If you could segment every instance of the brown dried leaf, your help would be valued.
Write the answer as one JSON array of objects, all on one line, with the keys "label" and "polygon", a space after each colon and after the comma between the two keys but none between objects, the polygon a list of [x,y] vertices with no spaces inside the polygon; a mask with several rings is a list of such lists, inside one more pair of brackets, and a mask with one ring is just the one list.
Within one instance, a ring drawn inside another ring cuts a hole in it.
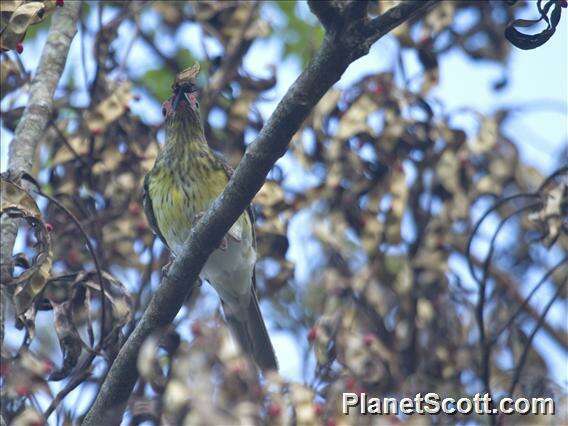
[{"label": "brown dried leaf", "polygon": [[[106,271],[102,271],[104,289],[107,305],[111,310],[112,330],[119,329],[131,320],[133,302],[125,286],[112,275]],[[100,295],[100,285],[95,271],[89,272],[82,272],[78,275],[74,285],[86,285]]]},{"label": "brown dried leaf", "polygon": [[312,390],[302,385],[293,382],[290,386],[290,390],[291,400],[295,411],[297,424],[309,426],[319,424],[313,402],[314,398],[314,394]]},{"label": "brown dried leaf", "polygon": [[369,114],[377,110],[377,105],[373,99],[369,96],[363,95],[356,100],[349,108],[345,114],[341,118],[336,136],[338,139],[342,140],[347,139],[359,133],[364,132],[373,134],[373,130],[367,123],[367,118]]},{"label": "brown dried leaf", "polygon": [[241,93],[241,94],[231,105],[228,115],[228,126],[232,133],[241,135],[248,123],[249,119],[248,117],[251,110],[251,106],[256,98],[258,94],[252,91],[246,90]]},{"label": "brown dried leaf", "polygon": [[33,318],[24,315],[32,306],[36,298],[43,290],[51,271],[52,262],[51,239],[40,212],[34,200],[24,188],[2,177],[1,182],[1,198],[0,215],[6,214],[11,217],[25,219],[33,229],[37,241],[35,248],[37,253],[30,267],[15,278],[8,279],[2,284],[8,284],[15,287],[12,297],[20,325],[33,322]]},{"label": "brown dried leaf", "polygon": [[44,418],[41,413],[30,407],[26,408],[14,418],[11,424],[13,426],[28,426],[39,425],[44,424]]},{"label": "brown dried leaf", "polygon": [[173,90],[179,89],[181,87],[187,84],[194,84],[198,74],[200,70],[200,66],[197,62],[189,68],[187,68],[176,75],[174,83],[172,87]]},{"label": "brown dried leaf", "polygon": [[2,58],[2,60],[0,63],[0,99],[2,99],[5,95],[18,88],[21,83],[21,77],[19,68],[16,63],[8,58]]},{"label": "brown dried leaf", "polygon": [[439,181],[448,192],[454,194],[460,191],[459,181],[459,173],[460,163],[455,151],[446,148],[436,166],[436,171]]},{"label": "brown dried leaf", "polygon": [[158,355],[160,337],[156,334],[147,338],[140,349],[137,361],[137,367],[141,377],[151,384],[154,389],[161,392],[164,390],[166,383],[166,379],[160,366],[159,353]]},{"label": "brown dried leaf", "polygon": [[499,125],[495,117],[483,117],[478,134],[469,144],[471,151],[475,154],[482,154],[491,151],[498,141],[499,135]]},{"label": "brown dried leaf", "polygon": [[[1,2],[8,4],[2,6],[2,26],[0,36],[0,51],[5,51],[15,49],[17,44],[22,41],[29,26],[38,23],[44,18],[46,11],[44,3],[36,0],[31,2]],[[4,28],[4,15],[12,12],[7,24]]]},{"label": "brown dried leaf", "polygon": [[28,216],[41,221],[41,213],[34,200],[25,189],[15,183],[10,181],[3,177],[0,182],[1,199],[0,211],[3,213],[9,211],[12,207],[23,211]]},{"label": "brown dried leaf", "polygon": [[88,139],[84,137],[76,136],[68,140],[69,144],[74,152],[65,144],[61,145],[51,160],[53,166],[67,162],[76,158],[75,153],[79,156],[85,156],[89,153],[90,145]]},{"label": "brown dried leaf", "polygon": [[49,380],[57,381],[66,378],[71,372],[78,362],[82,349],[83,343],[73,322],[70,306],[71,302],[67,301],[63,303],[58,303],[51,301],[54,314],[54,324],[63,357],[62,367],[50,375]]},{"label": "brown dried leaf", "polygon": [[555,243],[562,232],[568,233],[568,184],[562,183],[545,193],[543,206],[538,212],[531,214],[530,219],[540,225],[543,230],[544,236],[544,241],[547,247],[551,247]]},{"label": "brown dried leaf", "polygon": [[341,96],[341,90],[330,89],[320,100],[314,109],[313,116],[313,124],[314,130],[319,131],[323,130],[325,118],[337,107],[337,104]]},{"label": "brown dried leaf", "polygon": [[398,170],[393,171],[390,182],[390,191],[392,198],[391,206],[387,217],[386,228],[386,238],[389,243],[394,244],[399,244],[402,240],[401,229],[402,219],[408,200],[408,188],[403,167]]},{"label": "brown dried leaf", "polygon": [[105,130],[108,126],[120,117],[127,111],[129,103],[133,97],[131,90],[131,82],[124,82],[117,87],[114,92],[97,106],[94,111],[90,111],[85,114],[85,118],[88,127],[91,132],[99,134]]},{"label": "brown dried leaf", "polygon": [[263,207],[268,207],[273,208],[280,204],[284,202],[285,196],[284,192],[281,186],[277,183],[273,181],[266,181],[257,194],[254,199],[253,202],[262,206]]}]

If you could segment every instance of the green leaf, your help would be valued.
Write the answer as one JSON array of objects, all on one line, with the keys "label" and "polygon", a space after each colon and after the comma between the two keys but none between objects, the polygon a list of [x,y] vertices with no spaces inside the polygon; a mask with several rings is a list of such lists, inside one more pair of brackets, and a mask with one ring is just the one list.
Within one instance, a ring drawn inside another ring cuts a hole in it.
[{"label": "green leaf", "polygon": [[171,86],[175,77],[173,73],[167,68],[148,70],[141,78],[141,82],[160,102],[163,101],[169,97],[171,93]]},{"label": "green leaf", "polygon": [[287,18],[287,23],[274,31],[274,35],[279,36],[284,42],[284,58],[290,56],[294,56],[300,60],[303,66],[306,65],[315,50],[321,43],[324,37],[324,31],[321,25],[315,19],[313,22],[300,18],[297,12],[297,6],[296,2],[282,1],[275,4],[280,11]]}]

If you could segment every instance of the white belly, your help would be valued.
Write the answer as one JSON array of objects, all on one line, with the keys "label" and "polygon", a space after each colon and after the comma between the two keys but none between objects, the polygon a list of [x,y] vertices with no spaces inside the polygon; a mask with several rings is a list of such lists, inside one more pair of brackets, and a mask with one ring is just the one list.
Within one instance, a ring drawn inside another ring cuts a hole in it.
[{"label": "white belly", "polygon": [[218,249],[213,252],[206,263],[200,275],[201,278],[207,280],[215,289],[223,301],[228,304],[234,306],[246,307],[249,303],[253,278],[254,265],[256,260],[256,254],[250,242],[243,241],[238,242],[229,237],[228,245],[225,250]]},{"label": "white belly", "polygon": [[[200,274],[200,278],[209,282],[216,290],[223,302],[234,307],[248,307],[250,299],[256,255],[250,231],[246,232],[247,227],[243,227],[240,219],[231,229],[226,237],[227,247],[222,249],[218,248],[209,257]],[[181,251],[182,245],[176,244],[172,247],[176,254]],[[239,241],[230,235],[240,236]],[[185,241],[186,235],[180,240]]]}]

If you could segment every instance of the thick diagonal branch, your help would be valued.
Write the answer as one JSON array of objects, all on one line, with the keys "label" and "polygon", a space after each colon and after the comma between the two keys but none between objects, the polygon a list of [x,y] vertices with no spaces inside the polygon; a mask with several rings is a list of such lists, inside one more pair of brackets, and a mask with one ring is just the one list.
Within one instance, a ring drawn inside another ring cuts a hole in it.
[{"label": "thick diagonal branch", "polygon": [[[263,184],[268,173],[275,163],[286,151],[291,138],[316,104],[332,85],[337,82],[350,63],[368,52],[367,40],[362,31],[355,29],[362,23],[354,22],[345,26],[345,31],[337,34],[327,34],[321,46],[306,68],[288,91],[255,140],[249,147],[224,191],[192,230],[182,253],[176,257],[137,326],[121,349],[106,377],[95,401],[84,421],[84,425],[116,424],[120,422],[122,412],[138,377],[136,362],[140,346],[151,333],[170,323],[179,311],[184,299],[191,289],[188,283],[194,282],[211,252],[217,247],[230,227],[250,203]],[[402,23],[410,16],[415,16],[429,7],[431,2],[418,1],[405,3],[395,9],[402,7],[404,11],[383,20],[389,30],[376,29],[385,33]]]}]

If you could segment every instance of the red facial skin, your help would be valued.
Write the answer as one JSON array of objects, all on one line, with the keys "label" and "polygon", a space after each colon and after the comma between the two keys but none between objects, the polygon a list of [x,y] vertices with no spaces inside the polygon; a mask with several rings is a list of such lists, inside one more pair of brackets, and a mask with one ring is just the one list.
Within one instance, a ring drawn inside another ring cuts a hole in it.
[{"label": "red facial skin", "polygon": [[176,112],[180,112],[185,110],[188,111],[196,111],[197,107],[197,93],[188,93],[183,95],[178,103],[176,111],[173,110],[173,105],[172,105],[175,95],[165,101],[162,105],[162,115],[167,118],[171,116]]}]

